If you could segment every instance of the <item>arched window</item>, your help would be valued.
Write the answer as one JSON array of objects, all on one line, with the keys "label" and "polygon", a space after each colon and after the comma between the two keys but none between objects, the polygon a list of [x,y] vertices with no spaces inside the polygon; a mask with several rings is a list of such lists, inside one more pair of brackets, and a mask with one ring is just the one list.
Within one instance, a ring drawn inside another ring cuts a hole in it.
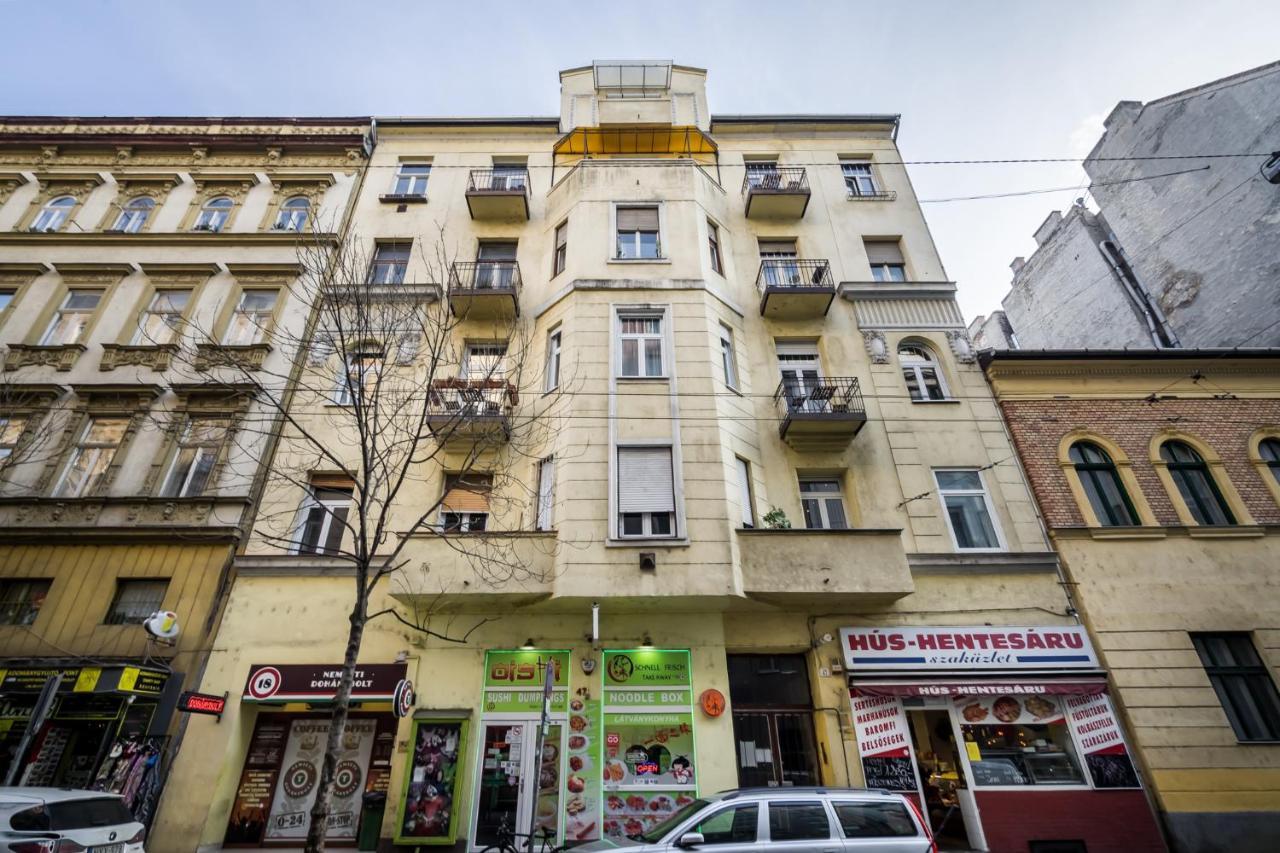
[{"label": "arched window", "polygon": [[230,197],[221,196],[210,199],[203,205],[194,225],[194,230],[217,232],[221,231],[226,224],[231,210],[234,206],[234,202]]},{"label": "arched window", "polygon": [[65,223],[77,201],[73,196],[61,196],[50,200],[40,211],[33,222],[30,230],[38,232],[54,232],[59,230]]},{"label": "arched window", "polygon": [[128,202],[121,211],[114,225],[112,230],[128,233],[140,233],[155,206],[154,200],[143,195]]},{"label": "arched window", "polygon": [[1280,439],[1274,438],[1265,438],[1258,445],[1259,456],[1268,469],[1272,477],[1280,484]]},{"label": "arched window", "polygon": [[1114,463],[1109,455],[1099,446],[1091,442],[1079,441],[1070,446],[1069,456],[1099,523],[1104,526],[1135,526],[1140,523]]},{"label": "arched window", "polygon": [[1160,454],[1189,511],[1199,525],[1227,525],[1236,523],[1235,518],[1223,497],[1204,459],[1187,443],[1171,439],[1161,446]]},{"label": "arched window", "polygon": [[898,350],[898,358],[911,399],[915,402],[945,400],[947,395],[940,367],[931,352],[923,346],[916,344],[902,344]]},{"label": "arched window", "polygon": [[273,230],[301,232],[305,227],[308,217],[310,202],[305,196],[298,196],[287,199],[281,206]]}]

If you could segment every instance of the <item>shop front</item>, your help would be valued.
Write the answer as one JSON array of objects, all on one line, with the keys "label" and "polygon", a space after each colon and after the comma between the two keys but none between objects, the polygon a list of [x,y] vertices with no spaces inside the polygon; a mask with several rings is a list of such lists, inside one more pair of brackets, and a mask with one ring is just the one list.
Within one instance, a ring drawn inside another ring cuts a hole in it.
[{"label": "shop front", "polygon": [[[330,707],[341,673],[341,664],[252,665],[241,698],[243,709],[254,713],[253,727],[222,844],[228,847],[298,846],[306,837],[329,732]],[[392,704],[407,673],[405,664],[369,664],[356,667],[351,712],[342,737],[325,840],[332,846],[355,846],[362,829],[376,833],[381,825],[382,809],[374,804],[386,801],[398,723]]]},{"label": "shop front", "polygon": [[942,848],[1008,851],[1157,851],[1165,848],[1107,690],[1107,684],[1084,628],[1074,627],[980,627],[852,628],[840,631],[859,751],[867,787],[901,791],[917,800]]}]

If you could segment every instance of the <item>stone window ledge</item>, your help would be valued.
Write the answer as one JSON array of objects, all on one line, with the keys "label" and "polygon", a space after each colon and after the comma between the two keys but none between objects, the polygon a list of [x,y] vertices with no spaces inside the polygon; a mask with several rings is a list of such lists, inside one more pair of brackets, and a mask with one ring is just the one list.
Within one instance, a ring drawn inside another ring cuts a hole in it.
[{"label": "stone window ledge", "polygon": [[240,345],[198,344],[194,366],[196,370],[205,370],[216,367],[230,366],[248,370],[260,370],[266,358],[272,351],[270,344],[258,343],[259,344]]},{"label": "stone window ledge", "polygon": [[4,371],[12,371],[29,366],[54,366],[58,372],[67,372],[71,370],[78,359],[88,349],[84,344],[42,345],[10,344],[5,358]]}]

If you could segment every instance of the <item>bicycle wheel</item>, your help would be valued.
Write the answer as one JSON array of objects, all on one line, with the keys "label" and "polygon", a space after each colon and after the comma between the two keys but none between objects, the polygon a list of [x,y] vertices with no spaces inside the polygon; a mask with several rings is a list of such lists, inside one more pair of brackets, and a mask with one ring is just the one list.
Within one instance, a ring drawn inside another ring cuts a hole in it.
[{"label": "bicycle wheel", "polygon": [[479,853],[521,853],[511,842],[500,842],[482,849]]}]

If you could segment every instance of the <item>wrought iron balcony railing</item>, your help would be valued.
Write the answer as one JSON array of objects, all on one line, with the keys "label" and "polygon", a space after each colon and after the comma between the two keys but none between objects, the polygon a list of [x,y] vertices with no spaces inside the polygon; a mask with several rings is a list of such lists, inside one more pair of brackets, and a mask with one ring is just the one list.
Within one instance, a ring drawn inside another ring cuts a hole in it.
[{"label": "wrought iron balcony railing", "polygon": [[437,426],[441,421],[450,422],[464,428],[471,422],[482,419],[508,419],[518,400],[518,392],[514,385],[501,379],[471,379],[461,377],[436,380],[431,386],[428,397],[428,417]]},{"label": "wrought iron balcony railing", "polygon": [[529,178],[528,170],[524,168],[471,169],[466,192],[528,192]]},{"label": "wrought iron balcony railing", "polygon": [[488,291],[518,292],[522,284],[519,264],[513,260],[486,260],[488,261],[453,262],[449,277],[449,289],[451,294],[461,292],[482,294]]},{"label": "wrought iron balcony railing", "polygon": [[763,292],[770,288],[803,288],[830,289],[835,288],[829,262],[824,259],[773,258],[762,259],[757,278],[757,287]]},{"label": "wrought iron balcony railing", "polygon": [[748,167],[744,176],[743,189],[744,194],[755,191],[786,193],[801,193],[808,194],[810,190],[805,169],[801,167],[776,167],[764,169]]},{"label": "wrought iron balcony railing", "polygon": [[780,435],[785,438],[793,421],[800,419],[808,421],[846,421],[863,422],[866,418],[865,406],[860,391],[858,379],[854,377],[826,377],[822,378],[789,378],[782,381],[775,392],[774,399],[781,420]]}]

